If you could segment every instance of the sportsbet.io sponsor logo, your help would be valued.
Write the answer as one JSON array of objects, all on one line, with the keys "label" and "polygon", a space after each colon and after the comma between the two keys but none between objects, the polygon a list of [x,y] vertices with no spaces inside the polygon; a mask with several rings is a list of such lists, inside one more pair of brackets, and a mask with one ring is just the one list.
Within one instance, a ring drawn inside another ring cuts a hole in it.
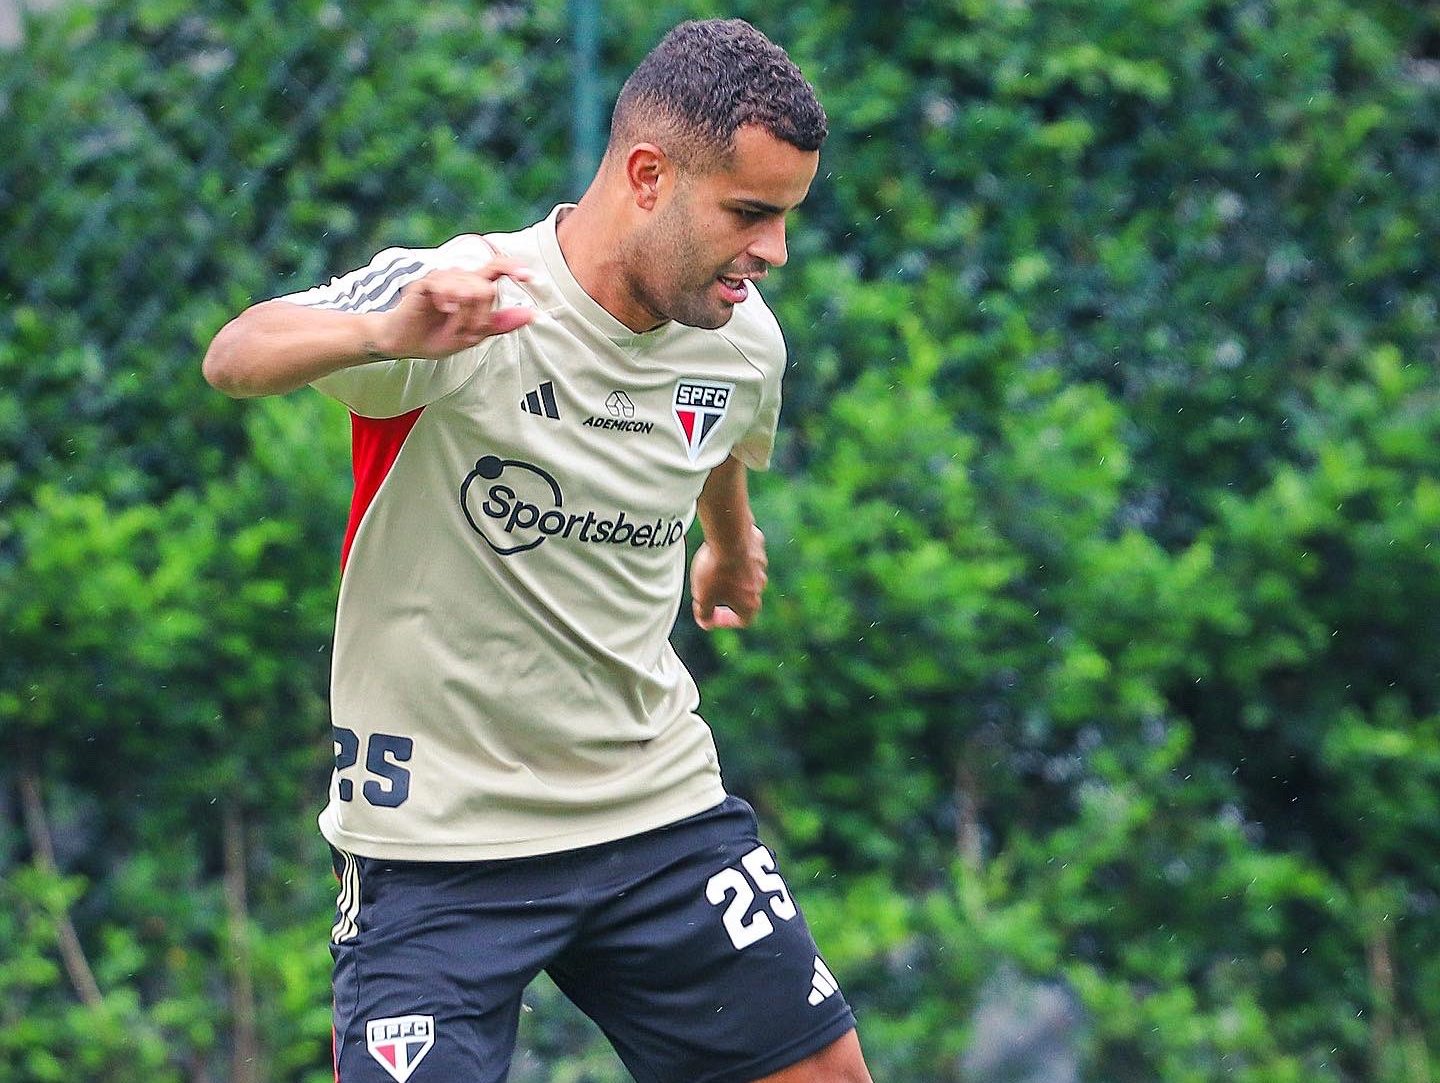
[{"label": "sportsbet.io sponsor logo", "polygon": [[685,525],[679,518],[640,520],[622,510],[567,509],[560,485],[547,471],[531,463],[489,455],[479,459],[460,487],[459,502],[468,524],[497,554],[505,557],[533,550],[549,540],[584,544],[625,546],[638,549],[664,548],[684,541]]}]

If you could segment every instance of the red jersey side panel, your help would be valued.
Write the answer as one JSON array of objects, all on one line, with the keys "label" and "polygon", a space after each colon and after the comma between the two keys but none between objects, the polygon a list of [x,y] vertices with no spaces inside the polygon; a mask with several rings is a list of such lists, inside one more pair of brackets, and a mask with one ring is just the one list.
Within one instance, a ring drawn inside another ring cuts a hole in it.
[{"label": "red jersey side panel", "polygon": [[341,569],[343,573],[359,525],[415,424],[424,410],[422,406],[395,417],[387,418],[371,418],[351,413],[354,486],[350,512],[341,553]]}]

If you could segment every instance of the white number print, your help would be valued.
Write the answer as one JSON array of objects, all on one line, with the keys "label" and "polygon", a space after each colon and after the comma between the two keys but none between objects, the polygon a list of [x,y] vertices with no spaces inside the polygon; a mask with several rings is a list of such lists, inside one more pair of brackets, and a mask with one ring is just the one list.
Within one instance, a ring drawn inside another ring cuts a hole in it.
[{"label": "white number print", "polygon": [[762,909],[751,915],[750,908],[756,897],[756,888],[767,895],[769,908],[781,920],[789,921],[796,917],[797,909],[783,880],[776,870],[774,858],[764,846],[760,846],[743,857],[740,863],[745,872],[733,867],[723,869],[708,880],[706,891],[707,900],[714,906],[725,904],[722,922],[735,948],[742,950],[772,934],[775,928],[769,915]]},{"label": "white number print", "polygon": [[783,880],[776,870],[774,858],[765,847],[761,846],[752,851],[743,858],[741,863],[759,889],[774,896],[769,901],[770,908],[777,917],[787,921],[792,920],[797,915],[797,909]]}]

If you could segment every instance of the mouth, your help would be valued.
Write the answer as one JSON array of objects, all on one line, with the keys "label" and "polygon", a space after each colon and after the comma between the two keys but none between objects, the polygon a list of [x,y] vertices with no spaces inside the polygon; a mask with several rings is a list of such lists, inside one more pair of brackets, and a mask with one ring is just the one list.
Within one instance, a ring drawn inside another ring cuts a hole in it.
[{"label": "mouth", "polygon": [[761,271],[756,273],[741,275],[732,275],[722,274],[716,276],[716,281],[720,284],[722,297],[730,304],[739,304],[747,298],[749,290],[748,282],[764,278],[766,272]]}]

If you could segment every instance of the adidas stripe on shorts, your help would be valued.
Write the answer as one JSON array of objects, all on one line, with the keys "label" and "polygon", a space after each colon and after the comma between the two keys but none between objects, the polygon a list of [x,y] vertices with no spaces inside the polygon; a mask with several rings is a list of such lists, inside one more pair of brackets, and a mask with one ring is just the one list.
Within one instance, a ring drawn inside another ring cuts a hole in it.
[{"label": "adidas stripe on shorts", "polygon": [[777,1071],[825,1047],[854,1027],[853,1016],[769,852],[759,841],[753,810],[732,796],[713,809],[663,828],[614,842],[538,857],[463,863],[412,863],[335,853],[341,884],[333,940],[337,1079],[343,1083],[503,1083],[514,1049],[523,989],[542,969],[603,1030],[638,1083],[742,1083]]}]

